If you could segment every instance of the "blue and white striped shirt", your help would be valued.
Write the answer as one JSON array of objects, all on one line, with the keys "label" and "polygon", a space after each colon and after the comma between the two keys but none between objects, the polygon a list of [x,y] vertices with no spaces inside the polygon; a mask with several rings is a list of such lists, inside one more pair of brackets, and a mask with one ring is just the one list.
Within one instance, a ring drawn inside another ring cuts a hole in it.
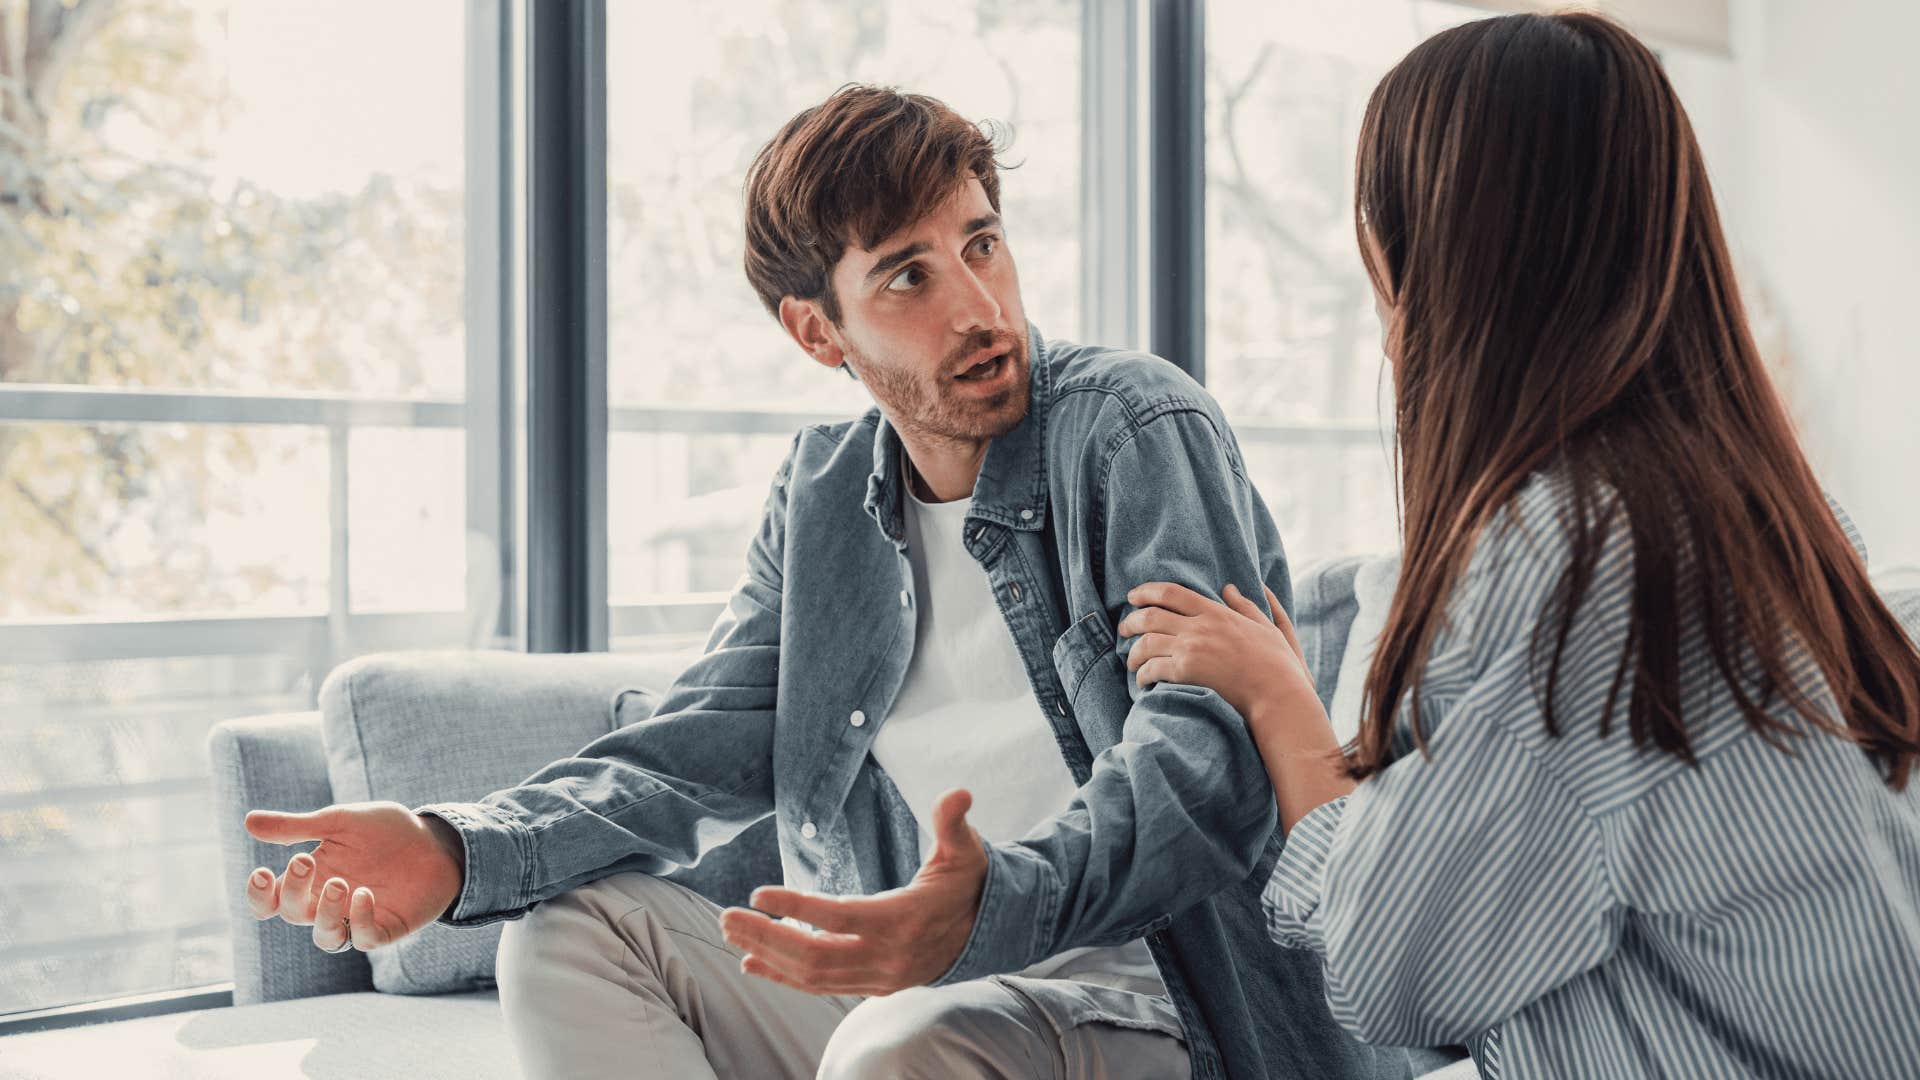
[{"label": "blue and white striped shirt", "polygon": [[[1920,1077],[1920,781],[1896,794],[1859,747],[1815,731],[1783,752],[1752,731],[1732,703],[1696,632],[1683,641],[1684,710],[1698,767],[1630,741],[1623,711],[1602,739],[1599,718],[1624,641],[1632,584],[1631,548],[1623,525],[1612,532],[1569,641],[1556,712],[1563,735],[1550,738],[1543,724],[1530,648],[1568,558],[1561,522],[1564,488],[1544,476],[1531,482],[1477,547],[1431,653],[1420,696],[1430,758],[1415,751],[1296,824],[1264,895],[1270,934],[1281,944],[1320,952],[1333,1016],[1362,1039],[1386,1046],[1470,1045],[1483,1077]],[[1810,659],[1803,670],[1832,716],[1835,706]],[[1776,712],[1799,731],[1807,727],[1781,705]]]}]

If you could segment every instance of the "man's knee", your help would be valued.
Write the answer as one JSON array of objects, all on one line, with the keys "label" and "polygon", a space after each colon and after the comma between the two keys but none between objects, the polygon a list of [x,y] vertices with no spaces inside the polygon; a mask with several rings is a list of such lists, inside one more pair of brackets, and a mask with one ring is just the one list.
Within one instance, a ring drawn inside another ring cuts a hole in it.
[{"label": "man's knee", "polygon": [[657,898],[665,898],[676,885],[645,874],[623,874],[585,884],[533,906],[524,916],[504,923],[496,956],[495,978],[503,998],[525,997],[551,988],[543,984],[565,976],[569,957],[602,958],[612,955],[610,941],[617,936],[616,923]]},{"label": "man's knee", "polygon": [[921,987],[863,1001],[838,1025],[825,1050],[817,1075],[819,1080],[911,1080],[1034,1074],[1016,1063],[1010,1073],[1008,1060],[1025,1062],[1032,1041],[1015,1012],[1018,1006],[999,999],[1007,991],[989,984],[941,988]]}]

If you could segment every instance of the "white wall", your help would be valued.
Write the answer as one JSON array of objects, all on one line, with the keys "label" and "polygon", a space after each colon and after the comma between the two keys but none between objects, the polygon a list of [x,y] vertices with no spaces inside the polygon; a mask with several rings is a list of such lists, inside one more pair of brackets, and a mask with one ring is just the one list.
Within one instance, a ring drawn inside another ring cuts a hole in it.
[{"label": "white wall", "polygon": [[1720,205],[1763,345],[1777,360],[1810,454],[1829,489],[1862,528],[1875,571],[1920,566],[1920,341],[1913,324],[1920,311],[1920,85],[1911,51],[1920,37],[1920,6],[1905,0],[1735,0],[1732,59],[1669,51],[1666,60],[1704,146]]}]

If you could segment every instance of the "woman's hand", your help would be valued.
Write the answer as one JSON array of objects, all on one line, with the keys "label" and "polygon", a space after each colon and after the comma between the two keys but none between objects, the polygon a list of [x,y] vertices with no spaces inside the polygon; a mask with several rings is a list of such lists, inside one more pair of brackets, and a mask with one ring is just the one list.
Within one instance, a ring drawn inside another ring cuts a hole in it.
[{"label": "woman's hand", "polygon": [[1310,672],[1289,620],[1271,590],[1264,590],[1273,615],[1271,619],[1231,584],[1224,587],[1225,605],[1176,583],[1156,582],[1137,587],[1128,594],[1128,601],[1138,609],[1122,620],[1117,630],[1122,637],[1139,636],[1127,661],[1142,689],[1162,681],[1204,686],[1215,691],[1248,720],[1282,705],[1323,715]]},{"label": "woman's hand", "polygon": [[1138,637],[1127,661],[1142,689],[1162,681],[1204,686],[1215,691],[1245,719],[1274,786],[1284,829],[1315,807],[1352,790],[1341,749],[1322,706],[1292,624],[1270,589],[1265,590],[1271,618],[1230,583],[1223,588],[1224,604],[1177,584],[1159,581],[1132,589],[1127,600],[1136,607],[1116,628],[1122,637]]}]

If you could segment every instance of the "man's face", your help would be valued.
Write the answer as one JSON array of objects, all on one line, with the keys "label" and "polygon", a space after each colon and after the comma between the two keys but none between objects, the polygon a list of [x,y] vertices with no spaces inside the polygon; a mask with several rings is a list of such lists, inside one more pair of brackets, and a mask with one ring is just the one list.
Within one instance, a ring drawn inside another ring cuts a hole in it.
[{"label": "man's face", "polygon": [[833,270],[832,283],[841,308],[841,324],[825,328],[832,347],[815,357],[831,364],[833,355],[850,364],[891,421],[902,430],[936,438],[964,440],[991,439],[1015,428],[1026,413],[1029,395],[1028,344],[1015,264],[1000,221],[978,179],[968,179],[937,209],[867,250],[849,247]]}]

